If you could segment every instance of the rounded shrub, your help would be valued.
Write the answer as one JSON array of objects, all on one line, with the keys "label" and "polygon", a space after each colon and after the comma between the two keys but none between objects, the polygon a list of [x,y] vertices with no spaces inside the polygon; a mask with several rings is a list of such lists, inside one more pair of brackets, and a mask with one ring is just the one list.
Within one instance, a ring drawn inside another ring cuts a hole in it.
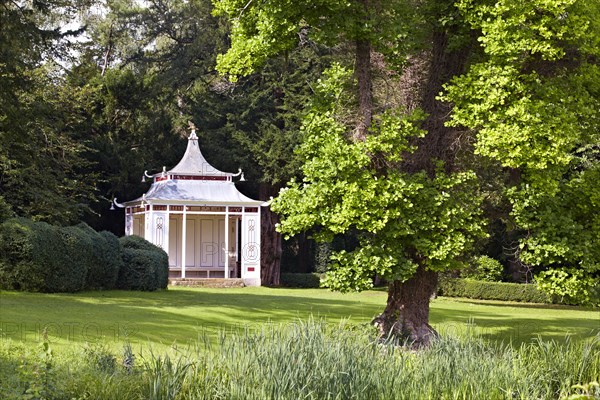
[{"label": "rounded shrub", "polygon": [[4,222],[0,227],[0,284],[3,288],[30,291],[55,292],[74,292],[84,289],[89,263],[91,240],[83,235],[80,230],[74,227],[61,228],[42,222],[36,222],[21,218],[15,218]]},{"label": "rounded shrub", "polygon": [[43,270],[38,270],[39,265],[36,265],[33,254],[36,240],[37,230],[34,222],[23,218],[10,219],[0,225],[0,288],[4,289],[25,290],[30,290],[39,291],[43,285],[44,281]]},{"label": "rounded shrub", "polygon": [[502,264],[497,260],[486,255],[482,255],[473,258],[471,266],[461,272],[461,276],[465,278],[475,279],[476,280],[490,282],[499,282],[502,280],[503,270]]},{"label": "rounded shrub", "polygon": [[118,239],[120,243],[123,248],[142,250],[151,251],[159,251],[163,253],[165,252],[161,248],[141,237],[136,235],[132,235],[128,236],[124,236]]},{"label": "rounded shrub", "polygon": [[48,265],[51,272],[47,274],[45,291],[50,292],[75,292],[83,290],[85,287],[88,270],[93,258],[92,249],[93,243],[92,239],[79,228],[74,226],[66,227],[56,227],[52,226],[53,230],[57,231],[59,239],[55,239],[53,249],[48,249],[48,255],[53,253],[53,257],[44,257],[44,262]]},{"label": "rounded shrub", "polygon": [[167,287],[168,281],[168,256],[163,250],[142,238],[137,236],[127,236],[119,239],[122,247],[122,253],[123,263],[119,271],[117,285],[118,289],[151,291]]},{"label": "rounded shrub", "polygon": [[103,258],[104,268],[99,278],[99,282],[101,283],[100,287],[106,289],[112,289],[116,287],[119,271],[123,264],[122,253],[122,249],[118,237],[111,232],[107,231],[102,231],[98,233],[103,239],[105,243],[105,248],[103,252]]},{"label": "rounded shrub", "polygon": [[88,267],[88,271],[86,279],[85,288],[93,290],[111,289],[115,288],[118,273],[122,260],[120,243],[115,235],[109,232],[97,232],[86,224],[82,223],[75,227],[84,240],[88,241],[86,249],[88,257],[85,260]]}]

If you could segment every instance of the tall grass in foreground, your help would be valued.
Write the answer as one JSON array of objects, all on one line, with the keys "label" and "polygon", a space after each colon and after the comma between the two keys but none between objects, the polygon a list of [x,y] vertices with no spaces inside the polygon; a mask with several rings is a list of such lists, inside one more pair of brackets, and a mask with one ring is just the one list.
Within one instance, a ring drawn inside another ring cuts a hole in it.
[{"label": "tall grass in foreground", "polygon": [[[578,342],[568,340],[564,343],[536,341],[515,348],[509,345],[487,343],[478,339],[441,338],[428,349],[416,352],[374,340],[372,332],[366,328],[343,324],[333,326],[313,320],[285,326],[266,326],[258,330],[247,330],[242,333],[222,333],[217,345],[211,346],[209,340],[199,339],[195,348],[181,350],[174,347],[168,354],[156,354],[147,349],[134,356],[126,345],[123,354],[112,354],[108,348],[98,344],[48,360],[48,353],[20,355],[24,347],[8,341],[0,344],[0,398],[18,398],[32,387],[41,388],[45,398],[121,399],[491,399],[542,399],[565,398],[580,393],[591,396],[581,398],[600,398],[600,389],[592,383],[600,379],[600,337]],[[40,371],[44,372],[44,381],[35,381]]]}]

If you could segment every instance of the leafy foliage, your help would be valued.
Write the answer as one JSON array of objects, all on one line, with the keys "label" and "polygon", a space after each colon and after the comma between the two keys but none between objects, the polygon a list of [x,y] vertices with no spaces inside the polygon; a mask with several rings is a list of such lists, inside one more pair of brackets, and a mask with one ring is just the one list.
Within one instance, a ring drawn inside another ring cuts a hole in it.
[{"label": "leafy foliage", "polygon": [[168,283],[168,255],[160,248],[140,237],[134,236],[126,236],[119,239],[122,246],[123,265],[119,272],[117,283],[117,288],[127,290],[135,290],[152,291],[166,288]]},{"label": "leafy foliage", "polygon": [[223,74],[228,74],[234,81],[237,77],[248,75],[266,63],[268,59],[291,50],[299,44],[311,41],[331,46],[337,45],[345,40],[353,41],[360,40],[370,41],[377,51],[385,55],[390,65],[401,65],[405,62],[407,49],[415,44],[414,36],[411,40],[405,40],[410,33],[415,34],[423,21],[418,2],[400,1],[377,2],[370,4],[355,0],[343,2],[329,0],[311,1],[301,1],[284,4],[278,1],[249,2],[242,0],[214,0],[215,14],[229,17],[231,22],[231,46],[226,53],[218,57],[217,70]]},{"label": "leafy foliage", "polygon": [[597,3],[573,0],[520,2],[511,0],[478,3],[466,0],[459,2],[460,8],[473,28],[481,32],[479,39],[484,53],[482,60],[472,66],[467,74],[456,78],[447,88],[445,99],[455,104],[452,119],[452,125],[462,125],[477,131],[476,152],[499,161],[504,167],[519,171],[521,179],[506,191],[512,205],[512,221],[522,233],[519,248],[520,258],[524,263],[535,266],[557,264],[579,268],[592,272],[600,268],[600,220],[596,211],[600,205],[600,188],[596,183],[600,177],[600,159],[598,155],[600,139],[600,74],[598,37],[600,14]]},{"label": "leafy foliage", "polygon": [[551,296],[556,300],[561,303],[581,305],[600,305],[600,279],[589,274],[584,270],[571,268],[560,269],[556,268],[551,269],[538,273],[535,278],[538,288]]},{"label": "leafy foliage", "polygon": [[26,215],[50,222],[74,223],[89,212],[89,204],[94,203],[94,175],[87,170],[88,176],[83,172],[88,166],[87,153],[89,149],[85,140],[80,140],[78,129],[81,121],[77,112],[78,105],[72,91],[65,88],[65,81],[60,64],[67,56],[68,38],[78,33],[60,26],[75,15],[81,5],[80,1],[42,0],[33,2],[3,2],[0,6],[0,111],[0,194],[17,215]]},{"label": "leafy foliage", "polygon": [[461,272],[461,276],[472,279],[490,282],[497,282],[502,280],[503,270],[502,264],[497,260],[488,256],[482,255],[484,256],[478,256],[473,258],[471,267]]},{"label": "leafy foliage", "polygon": [[319,84],[316,97],[303,125],[305,140],[299,151],[307,162],[303,165],[304,178],[302,183],[292,181],[271,204],[272,209],[284,216],[279,228],[286,236],[314,228],[314,237],[320,241],[331,241],[335,236],[354,230],[359,232],[360,245],[353,251],[343,250],[332,255],[333,264],[324,281],[325,285],[342,291],[366,289],[372,287],[372,277],[376,274],[387,280],[406,280],[412,276],[420,262],[432,270],[441,271],[452,267],[457,259],[472,243],[475,238],[484,236],[480,214],[474,174],[468,172],[449,174],[440,167],[433,178],[423,172],[412,174],[405,173],[396,168],[385,168],[403,161],[403,153],[411,151],[410,139],[425,134],[416,126],[421,117],[419,113],[409,117],[388,113],[382,115],[365,141],[352,141],[347,138],[345,126],[335,118],[339,115],[343,84],[349,73],[339,66],[333,66]]}]

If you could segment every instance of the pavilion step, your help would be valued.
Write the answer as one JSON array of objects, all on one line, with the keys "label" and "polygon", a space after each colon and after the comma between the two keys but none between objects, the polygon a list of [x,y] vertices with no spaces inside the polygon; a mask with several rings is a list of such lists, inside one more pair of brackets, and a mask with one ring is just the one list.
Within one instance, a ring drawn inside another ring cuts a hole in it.
[{"label": "pavilion step", "polygon": [[198,287],[219,288],[244,287],[245,285],[243,279],[237,278],[170,278],[169,281],[169,285],[174,286]]}]

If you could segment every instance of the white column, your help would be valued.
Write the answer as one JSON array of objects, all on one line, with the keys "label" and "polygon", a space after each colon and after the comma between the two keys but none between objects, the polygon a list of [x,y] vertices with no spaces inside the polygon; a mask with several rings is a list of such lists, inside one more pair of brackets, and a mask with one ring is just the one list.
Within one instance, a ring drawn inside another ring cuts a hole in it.
[{"label": "white column", "polygon": [[261,286],[261,277],[262,273],[261,269],[262,263],[261,257],[262,251],[262,236],[261,238],[262,226],[261,215],[262,207],[260,204],[258,207],[257,230],[256,235],[258,246],[258,255],[257,272],[258,286]]},{"label": "white column", "polygon": [[164,218],[163,233],[163,249],[167,254],[168,256],[169,250],[169,241],[170,237],[169,233],[170,227],[170,214],[171,216],[170,206],[167,206],[167,211]]},{"label": "white column", "polygon": [[185,205],[183,206],[182,223],[182,254],[181,261],[182,265],[181,266],[181,278],[185,278],[186,272],[186,249],[187,235],[186,237],[187,231],[187,206]]},{"label": "white column", "polygon": [[129,236],[133,234],[133,226],[134,222],[133,211],[127,211],[131,209],[128,207],[126,208],[125,221],[125,236]]},{"label": "white column", "polygon": [[225,248],[222,250],[225,251],[225,267],[224,276],[226,279],[229,278],[229,206],[226,206],[225,215],[225,229],[224,234]]},{"label": "white column", "polygon": [[154,233],[154,224],[153,205],[151,204],[146,204],[148,205],[144,206],[149,208],[149,210],[145,210],[145,230],[144,239],[154,244],[155,244],[153,231]]},{"label": "white column", "polygon": [[242,238],[240,244],[239,242],[240,250],[237,251],[241,254],[241,259],[239,260],[240,264],[240,274],[239,278],[245,278],[246,273],[245,272],[245,259],[244,254],[245,238],[244,233],[245,225],[244,227],[245,221],[245,207],[242,207],[241,224],[240,223],[241,226],[242,234],[237,236]]}]

